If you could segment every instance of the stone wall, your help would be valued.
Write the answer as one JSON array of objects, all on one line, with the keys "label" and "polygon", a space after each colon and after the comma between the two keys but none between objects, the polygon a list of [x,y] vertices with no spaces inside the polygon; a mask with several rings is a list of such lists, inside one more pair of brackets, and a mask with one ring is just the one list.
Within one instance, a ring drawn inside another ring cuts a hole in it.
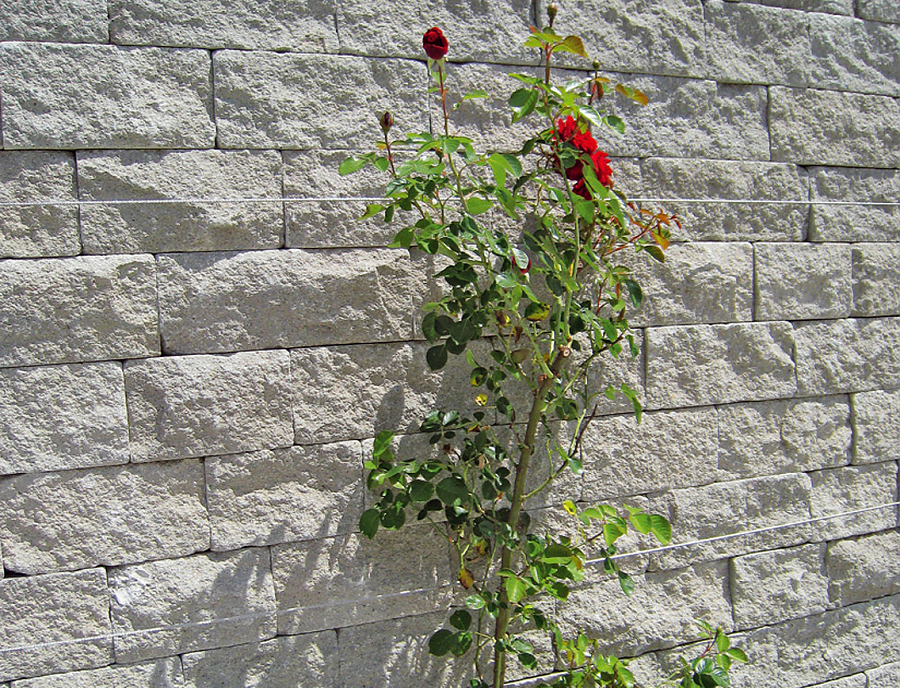
[{"label": "stone wall", "polygon": [[[392,232],[375,222],[354,223],[362,203],[310,199],[377,194],[377,180],[337,177],[338,161],[375,141],[377,114],[390,107],[401,130],[427,126],[430,106],[420,44],[423,29],[440,24],[451,42],[450,88],[514,89],[506,74],[535,60],[519,47],[542,8],[528,0],[441,3],[344,0],[46,0],[0,3],[0,683],[4,688],[184,686],[390,688],[461,685],[444,663],[429,661],[423,644],[453,600],[451,553],[416,530],[366,542],[356,525],[364,504],[362,461],[378,428],[414,429],[418,414],[449,398],[449,381],[425,367],[416,307],[427,295],[428,261],[386,247]],[[630,128],[604,139],[622,187],[633,196],[726,200],[669,204],[685,221],[665,267],[645,271],[647,302],[639,318],[642,358],[607,374],[639,389],[647,408],[642,426],[616,406],[593,425],[584,474],[566,486],[584,501],[623,498],[668,512],[681,542],[813,518],[897,501],[900,423],[900,9],[895,0],[562,0],[557,29],[580,32],[605,69],[649,94],[649,107],[614,104]],[[640,656],[633,666],[646,679],[670,668],[697,615],[731,628],[754,662],[734,672],[737,687],[897,688],[900,677],[900,535],[896,507],[632,559],[627,564],[639,583],[631,601],[595,571],[561,612],[609,640],[612,650]],[[511,138],[500,97],[461,111],[460,127],[502,144]],[[620,435],[637,462],[624,466],[608,438]],[[177,204],[93,203],[163,198]]]}]

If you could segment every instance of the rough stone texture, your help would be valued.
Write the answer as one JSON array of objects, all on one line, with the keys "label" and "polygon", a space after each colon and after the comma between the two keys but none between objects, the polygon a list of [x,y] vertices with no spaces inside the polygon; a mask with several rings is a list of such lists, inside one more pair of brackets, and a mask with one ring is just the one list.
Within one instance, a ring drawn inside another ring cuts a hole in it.
[{"label": "rough stone texture", "polygon": [[900,281],[900,271],[897,266],[900,262],[900,246],[895,244],[877,243],[861,243],[852,246],[853,308],[853,315],[868,317],[890,315],[900,315],[900,291],[896,288]]},{"label": "rough stone texture", "polygon": [[0,454],[0,474],[38,472],[127,463],[129,459],[128,430],[122,367],[119,363],[97,363],[0,370],[0,434],[3,438],[3,450]]},{"label": "rough stone texture", "polygon": [[14,681],[9,688],[149,688],[183,688],[185,684],[182,673],[182,662],[177,656],[152,662],[124,666],[106,667],[62,674],[49,675],[38,678]]},{"label": "rough stone texture", "polygon": [[708,76],[721,81],[751,83],[782,84],[793,86],[807,86],[810,77],[811,57],[809,26],[809,15],[804,12],[772,8],[746,3],[724,2],[713,0],[705,4],[707,49],[709,63]]},{"label": "rough stone texture", "polygon": [[81,228],[85,253],[118,253],[279,248],[283,239],[281,157],[276,151],[209,151],[130,151],[107,153],[79,153],[78,158],[78,182],[81,199],[89,201],[210,198],[218,199],[273,198],[278,202],[245,203],[187,203],[84,205],[81,211]]},{"label": "rough stone texture", "polygon": [[182,657],[186,688],[261,688],[267,686],[286,688],[303,688],[310,685],[319,688],[335,688],[339,687],[337,642],[336,633],[331,631],[309,635],[277,638],[260,643],[240,645],[232,647],[187,654]]},{"label": "rough stone texture", "polygon": [[[810,196],[813,201],[810,224],[810,240],[815,241],[838,241],[855,242],[878,241],[888,242],[900,240],[900,205],[864,205],[882,203],[900,203],[900,176],[894,170],[848,169],[819,167],[812,170],[810,176]],[[817,200],[843,203],[834,205],[815,204]]]},{"label": "rough stone texture", "polygon": [[[691,410],[645,414],[640,426],[632,415],[595,419],[588,427],[583,439],[584,453],[584,485],[582,499],[591,502],[620,495],[640,494],[677,487],[684,487],[705,484],[715,479],[717,440],[716,414],[714,409]],[[692,447],[690,451],[685,451],[686,446]]]},{"label": "rough stone texture", "polygon": [[17,261],[0,261],[0,367],[6,367],[152,356],[160,353],[157,318],[156,269],[151,256],[112,256],[108,257],[83,257]]},{"label": "rough stone texture", "polygon": [[109,38],[107,7],[105,0],[32,0],[28,2],[17,2],[5,3],[0,6],[0,41],[50,41],[68,43],[96,42],[105,43]]},{"label": "rough stone texture", "polygon": [[318,538],[351,531],[356,528],[362,511],[363,491],[361,450],[358,442],[346,442],[209,458],[206,462],[208,498],[213,550],[226,550],[248,545],[259,545]]},{"label": "rough stone texture", "polygon": [[734,607],[734,622],[737,629],[753,628],[824,612],[829,606],[828,577],[825,573],[825,544],[812,544],[798,547],[757,553],[734,558],[731,563],[731,591]]},{"label": "rough stone texture", "polygon": [[[810,500],[811,516],[817,517],[886,504],[898,500],[898,467],[896,462],[890,461],[884,463],[836,468],[811,473],[812,489]],[[890,507],[824,521],[813,526],[813,538],[817,540],[829,540],[898,527],[898,507]]]},{"label": "rough stone texture", "polygon": [[427,128],[426,109],[422,86],[426,70],[420,62],[394,59],[367,59],[351,56],[326,56],[307,54],[284,54],[256,51],[221,51],[214,54],[215,105],[218,145],[223,148],[283,148],[287,149],[328,148],[358,149],[361,144],[378,139],[377,113],[390,110],[405,129],[420,131]]},{"label": "rough stone texture", "polygon": [[858,393],[851,397],[853,410],[854,446],[853,463],[859,464],[880,462],[900,458],[900,427],[895,420],[900,414],[900,392],[890,392],[876,390],[871,392]]},{"label": "rough stone texture", "polygon": [[875,21],[900,23],[900,8],[891,0],[857,0],[857,13],[859,17]]},{"label": "rough stone texture", "polygon": [[794,363],[792,359],[793,338],[790,323],[763,323],[650,328],[646,331],[647,383],[647,407],[659,408],[759,400],[789,396],[795,392]]},{"label": "rough stone texture", "polygon": [[3,202],[24,202],[43,203],[56,200],[76,201],[75,174],[75,161],[71,154],[60,152],[0,152],[0,258],[13,257],[68,256],[80,253],[81,247],[78,225],[78,208],[73,205],[2,206]]},{"label": "rough stone texture", "polygon": [[[643,194],[655,198],[712,199],[731,200],[778,201],[778,204],[697,202],[691,203],[664,202],[664,207],[677,214],[682,224],[682,230],[673,231],[673,241],[800,241],[806,237],[808,223],[809,207],[805,202],[809,195],[806,171],[796,166],[778,163],[707,160],[650,158],[641,163]],[[798,200],[797,204],[780,204],[791,200]]]},{"label": "rough stone texture", "polygon": [[[786,474],[714,484],[698,488],[673,490],[653,500],[651,508],[669,518],[678,541],[685,542],[751,530],[757,528],[806,520],[810,517],[809,505],[811,490],[810,477],[802,473]],[[652,555],[651,565],[656,568],[674,568],[695,562],[721,558],[755,551],[804,543],[810,539],[810,527],[798,526],[766,533],[739,537]]]},{"label": "rough stone texture", "polygon": [[864,391],[885,386],[896,386],[900,381],[900,353],[896,346],[900,332],[900,318],[852,319],[818,322],[798,323],[793,331],[796,344],[797,377],[798,391],[804,395],[809,395]]},{"label": "rough stone texture", "polygon": [[3,620],[0,630],[0,681],[103,666],[113,662],[113,654],[106,575],[102,568],[74,573],[64,573],[26,578],[13,578],[0,581],[0,616]]},{"label": "rough stone texture", "polygon": [[109,46],[20,43],[0,44],[0,93],[3,103],[3,144],[6,149],[48,148],[73,149],[96,148],[209,148],[213,146],[216,127],[212,120],[209,54],[205,51],[150,48],[121,48]]},{"label": "rough stone texture", "polygon": [[900,531],[894,530],[878,534],[830,543],[828,547],[827,568],[830,585],[829,590],[832,602],[841,606],[900,593]]},{"label": "rough stone texture", "polygon": [[791,400],[746,403],[720,406],[717,410],[719,450],[718,467],[724,480],[728,480],[783,473],[801,472],[849,464],[853,437],[850,407],[846,396],[821,399]]},{"label": "rough stone texture", "polygon": [[848,317],[853,307],[853,285],[851,277],[851,246],[838,244],[787,244],[783,243],[755,243],[755,319],[760,320],[803,320]]},{"label": "rough stone texture", "polygon": [[289,635],[331,628],[339,628],[433,611],[448,605],[456,585],[449,541],[435,538],[431,526],[405,528],[399,533],[381,532],[372,541],[360,534],[276,546],[272,549],[275,592],[279,610],[278,633]]},{"label": "rough stone texture", "polygon": [[413,336],[412,319],[418,316],[408,253],[401,249],[310,251],[300,250],[168,255],[158,258],[160,277],[160,318],[164,350],[168,353],[208,353],[252,349],[403,340]]},{"label": "rough stone texture", "polygon": [[831,681],[817,684],[809,688],[867,688],[867,679],[865,674],[860,673]]},{"label": "rough stone texture", "polygon": [[290,402],[290,366],[288,353],[284,351],[262,351],[220,356],[167,357],[125,363],[126,398],[128,403],[133,461],[156,461],[287,446],[291,446],[293,432]]},{"label": "rough stone texture", "polygon": [[836,92],[823,90],[786,88],[775,86],[769,88],[769,119],[772,159],[804,165],[834,165],[880,167],[900,167],[900,107],[895,99],[886,96]]},{"label": "rough stone texture", "polygon": [[900,684],[900,662],[888,664],[872,669],[866,671],[865,674],[868,680],[868,688],[891,688],[896,685]]},{"label": "rough stone texture", "polygon": [[117,663],[130,663],[146,659],[268,639],[275,635],[276,627],[274,594],[268,549],[243,549],[234,553],[199,555],[182,559],[164,560],[113,569],[109,571],[110,603]]},{"label": "rough stone texture", "polygon": [[85,568],[98,565],[114,565],[188,554],[209,548],[209,527],[204,500],[203,468],[199,460],[164,464],[119,466],[53,473],[25,475],[0,479],[0,533],[6,570],[28,574]]},{"label": "rough stone texture", "polygon": [[809,12],[821,12],[833,14],[853,15],[854,4],[853,0],[729,0],[732,1],[745,2],[759,4],[768,6],[802,10]]},{"label": "rough stone texture", "polygon": [[810,32],[813,70],[810,83],[820,88],[867,93],[877,93],[895,96],[900,94],[900,35],[894,27],[848,17],[810,13]]},{"label": "rough stone texture", "polygon": [[167,0],[163,3],[146,0],[109,0],[109,32],[113,43],[130,45],[181,46],[217,49],[221,48],[287,50],[310,52],[338,52],[338,40],[334,12],[335,3],[328,0],[304,0],[289,2],[281,0],[261,0],[250,5],[236,0]]}]

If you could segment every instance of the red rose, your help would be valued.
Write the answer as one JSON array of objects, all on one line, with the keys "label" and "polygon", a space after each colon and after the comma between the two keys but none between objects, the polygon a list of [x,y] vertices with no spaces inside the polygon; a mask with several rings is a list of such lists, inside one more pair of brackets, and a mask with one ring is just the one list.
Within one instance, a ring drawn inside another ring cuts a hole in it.
[{"label": "red rose", "polygon": [[597,150],[597,143],[589,131],[580,131],[572,137],[571,142],[576,149],[585,153],[591,154]]},{"label": "red rose", "polygon": [[564,120],[559,118],[557,121],[556,133],[561,141],[571,141],[578,131],[575,119],[571,116],[569,116]]},{"label": "red rose", "polygon": [[592,166],[599,182],[608,188],[613,186],[612,176],[613,172],[609,164],[609,160],[607,155],[604,151],[598,150],[591,155]]},{"label": "red rose", "polygon": [[449,47],[448,42],[439,27],[433,27],[424,33],[423,38],[423,48],[429,58],[433,60],[440,60],[447,54]]}]

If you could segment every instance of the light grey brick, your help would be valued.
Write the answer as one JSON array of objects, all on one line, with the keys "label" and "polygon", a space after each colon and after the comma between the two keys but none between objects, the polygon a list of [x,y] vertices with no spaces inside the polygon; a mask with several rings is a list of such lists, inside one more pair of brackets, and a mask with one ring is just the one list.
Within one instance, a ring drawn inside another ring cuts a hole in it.
[{"label": "light grey brick", "polygon": [[718,467],[724,479],[750,478],[755,476],[807,471],[844,465],[850,462],[852,435],[848,398],[843,396],[817,399],[754,402],[721,406],[717,409],[719,446]]},{"label": "light grey brick", "polygon": [[310,52],[337,52],[338,44],[333,0],[302,0],[291,2],[280,0],[261,0],[250,5],[236,0],[194,0],[171,0],[161,3],[150,0],[109,0],[110,33],[112,42],[127,45],[182,46],[217,49],[222,48],[282,50]]},{"label": "light grey brick", "polygon": [[332,631],[320,633],[289,637],[280,637],[256,644],[247,644],[183,655],[185,685],[189,688],[258,688],[265,686],[288,688],[302,688],[307,685],[319,688],[336,688],[339,684],[337,642],[336,634]]},{"label": "light grey brick", "polygon": [[[282,198],[281,158],[278,152],[210,151],[137,151],[82,153],[78,155],[79,191],[82,199],[89,201],[210,198],[219,199],[250,198]],[[81,228],[85,253],[118,253],[279,248],[283,240],[283,211],[281,202],[231,203],[189,203],[84,205],[81,211]]]},{"label": "light grey brick", "polygon": [[398,124],[406,131],[427,129],[427,108],[425,102],[425,67],[420,63],[406,60],[247,51],[221,51],[214,54],[215,92],[215,107],[219,146],[223,148],[282,148],[289,149],[330,148],[358,148],[361,143],[377,140],[380,134],[378,119],[384,110],[391,110]]},{"label": "light grey brick", "polygon": [[734,558],[731,562],[731,590],[734,607],[735,628],[748,629],[821,613],[829,607],[828,579],[825,573],[825,544],[811,544],[802,546],[757,553]]},{"label": "light grey brick", "polygon": [[878,23],[863,21],[856,18],[813,13],[809,15],[813,66],[810,84],[820,88],[867,93],[877,93],[896,96],[900,93],[900,36],[894,27]]},{"label": "light grey brick", "polygon": [[156,461],[277,447],[291,446],[293,432],[291,415],[289,357],[286,351],[262,351],[220,356],[167,357],[127,363],[125,367],[126,398],[128,402],[132,456],[134,461]]},{"label": "light grey brick", "polygon": [[891,0],[857,0],[857,13],[860,18],[876,21],[894,23],[900,23],[900,6],[898,6]]},{"label": "light grey brick", "polygon": [[183,688],[184,684],[181,660],[177,656],[152,662],[122,666],[106,667],[62,674],[49,675],[41,677],[16,681],[11,684],[10,688],[147,688],[151,686],[155,688]]},{"label": "light grey brick", "polygon": [[853,293],[851,252],[850,245],[793,243],[755,243],[755,319],[760,320],[804,320],[848,317],[853,306]]},{"label": "light grey brick", "polygon": [[[809,506],[811,483],[807,473],[790,473],[781,475],[753,478],[692,488],[673,490],[651,501],[651,509],[668,517],[671,522],[676,542],[686,542],[746,531],[762,527],[805,520],[810,516]],[[652,555],[651,566],[655,568],[674,568],[695,562],[722,558],[755,551],[804,543],[810,539],[810,527],[799,526],[756,535],[744,536]]]},{"label": "light grey brick", "polygon": [[869,316],[900,315],[900,291],[896,287],[900,281],[900,271],[897,266],[900,262],[900,245],[884,243],[860,243],[852,246],[853,307],[853,315]]},{"label": "light grey brick", "polygon": [[0,479],[0,535],[7,570],[28,574],[85,568],[99,564],[114,565],[188,554],[207,549],[209,545],[209,526],[204,500],[203,468],[199,460],[165,464],[117,466],[55,473],[24,475]]},{"label": "light grey brick", "polygon": [[39,0],[28,2],[4,3],[0,8],[0,41],[57,41],[63,43],[99,42],[104,44],[109,38],[107,8],[105,0]]},{"label": "light grey brick", "polygon": [[900,107],[895,99],[885,96],[771,86],[769,90],[770,98],[769,117],[772,159],[804,165],[833,165],[882,167],[887,168],[900,166]]},{"label": "light grey brick", "polygon": [[582,498],[587,501],[606,499],[620,495],[640,494],[672,488],[704,484],[715,479],[717,430],[715,409],[702,409],[644,414],[643,422],[639,426],[633,416],[619,416],[595,419],[588,427],[583,438],[584,466],[584,489]]},{"label": "light grey brick", "polygon": [[[810,225],[810,240],[815,241],[844,241],[855,242],[900,240],[900,205],[872,206],[863,204],[884,202],[897,204],[900,200],[900,176],[893,170],[876,170],[829,168],[814,168],[810,176],[811,198],[813,202]],[[829,205],[815,204],[816,200],[847,202],[840,205]]]},{"label": "light grey brick", "polygon": [[798,200],[796,204],[686,203],[666,203],[665,207],[678,215],[682,224],[682,230],[673,230],[672,241],[801,241],[807,236],[809,208],[805,202],[808,196],[807,172],[797,166],[780,163],[651,158],[642,161],[643,194],[651,197],[720,199],[725,200],[783,201]]},{"label": "light grey brick", "polygon": [[232,553],[199,555],[187,558],[163,560],[109,570],[110,604],[117,663],[130,663],[146,659],[268,639],[275,635],[276,627],[274,593],[268,549],[246,549]]},{"label": "light grey brick", "polygon": [[[78,225],[78,208],[73,205],[67,206],[50,204],[46,205],[0,207],[0,257],[28,257],[77,255],[81,250]],[[76,201],[75,174],[75,161],[71,154],[60,152],[28,152],[0,152],[0,202],[26,202],[40,204],[55,200]]]},{"label": "light grey brick", "polygon": [[900,593],[900,531],[895,530],[882,533],[829,543],[828,547],[827,566],[832,601],[841,606],[847,606],[853,603]]},{"label": "light grey brick", "polygon": [[0,92],[3,102],[3,142],[6,149],[47,148],[79,149],[90,148],[209,148],[213,146],[216,127],[212,120],[210,70],[210,58],[207,51],[151,48],[120,48],[112,46],[22,43],[0,45]]},{"label": "light grey brick", "polygon": [[363,492],[361,448],[358,442],[344,442],[209,458],[206,462],[208,498],[213,550],[226,550],[248,545],[259,545],[318,538],[355,530],[362,511]]},{"label": "light grey brick", "polygon": [[[811,473],[812,489],[810,504],[812,517],[820,517],[890,503],[898,500],[897,463],[892,461],[876,464],[836,468]],[[896,506],[823,521],[813,527],[813,537],[817,540],[829,540],[898,527],[898,511]]]},{"label": "light grey brick", "polygon": [[168,353],[211,353],[238,350],[404,340],[413,337],[412,317],[418,318],[416,288],[412,278],[408,253],[401,249],[319,251],[292,250],[168,255],[159,257],[160,285],[160,316],[164,350]]},{"label": "light grey brick", "polygon": [[807,86],[810,75],[811,59],[810,53],[809,14],[787,9],[777,9],[749,3],[724,2],[713,0],[706,3],[706,29],[709,76],[721,81],[745,83],[782,84],[794,86]]},{"label": "light grey brick", "polygon": [[6,367],[152,356],[160,353],[157,317],[156,271],[152,256],[112,256],[108,257],[82,257],[0,262],[0,367]]},{"label": "light grey brick", "polygon": [[10,369],[0,369],[0,428],[5,439],[3,452],[0,456],[0,474],[38,472],[127,463],[129,459],[129,442],[122,367],[119,363],[97,363]]},{"label": "light grey brick", "polygon": [[892,688],[900,683],[900,662],[894,662],[877,667],[866,671],[865,673],[868,680],[868,688]]},{"label": "light grey brick", "polygon": [[456,583],[449,541],[436,535],[430,526],[409,526],[398,532],[379,532],[372,541],[360,534],[275,546],[272,550],[276,600],[282,613],[279,618],[279,633],[289,635],[331,628],[339,628],[428,612],[448,606]]},{"label": "light grey brick", "polygon": [[795,326],[795,332],[798,391],[805,396],[870,390],[900,384],[900,353],[896,346],[900,332],[900,318],[872,318],[799,323]]},{"label": "light grey brick", "polygon": [[853,0],[728,0],[732,1],[752,3],[775,7],[779,7],[793,9],[797,9],[809,12],[821,12],[833,14],[853,15]]},{"label": "light grey brick", "polygon": [[104,666],[113,662],[113,654],[106,575],[102,568],[85,571],[0,580],[0,616],[3,620],[0,630],[0,681]]},{"label": "light grey brick", "polygon": [[900,458],[900,425],[895,421],[900,414],[900,392],[891,392],[880,390],[852,394],[851,401],[853,409],[854,444],[853,463],[859,464],[880,462]]},{"label": "light grey brick", "polygon": [[647,364],[647,405],[651,408],[660,408],[762,400],[790,396],[795,392],[794,365],[792,358],[793,338],[790,324],[774,322],[721,325],[703,325],[650,328],[645,332]]}]

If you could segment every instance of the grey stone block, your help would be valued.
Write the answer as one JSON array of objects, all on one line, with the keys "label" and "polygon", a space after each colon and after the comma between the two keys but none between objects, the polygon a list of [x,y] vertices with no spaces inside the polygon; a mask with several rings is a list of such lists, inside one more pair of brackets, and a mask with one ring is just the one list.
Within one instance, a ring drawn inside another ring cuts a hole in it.
[{"label": "grey stone block", "polygon": [[0,630],[0,681],[104,666],[113,663],[113,653],[106,574],[102,568],[77,572],[0,580],[0,616],[3,620]]},{"label": "grey stone block", "polygon": [[868,680],[868,688],[891,688],[900,682],[900,662],[894,662],[877,667],[866,671],[865,673]]},{"label": "grey stone block", "polygon": [[129,459],[129,442],[122,367],[119,363],[98,363],[11,369],[0,369],[0,426],[5,437],[4,448],[0,458],[0,474],[38,472],[127,463]]},{"label": "grey stone block", "polygon": [[[81,247],[78,225],[78,208],[73,205],[39,205],[53,200],[76,201],[75,162],[71,154],[59,152],[0,152],[0,258],[13,257],[68,256],[80,253]],[[5,202],[32,202],[38,204],[31,206],[1,206]]]},{"label": "grey stone block", "polygon": [[[810,240],[815,241],[838,241],[857,242],[880,241],[888,242],[900,240],[900,205],[864,205],[870,203],[900,203],[900,176],[893,170],[880,170],[825,168],[814,168],[810,175],[812,208],[810,226]],[[832,205],[815,204],[817,200],[843,203]]]},{"label": "grey stone block", "polygon": [[859,464],[880,462],[900,458],[900,426],[895,422],[900,412],[900,392],[889,392],[881,390],[874,391],[858,393],[852,396],[854,439],[853,463]]},{"label": "grey stone block", "polygon": [[830,585],[830,593],[832,601],[839,606],[847,606],[854,603],[900,593],[900,531],[895,530],[882,533],[829,543],[828,547],[827,568]]},{"label": "grey stone block", "polygon": [[803,165],[828,165],[861,166],[888,168],[900,166],[900,107],[893,97],[810,89],[800,89],[770,86],[769,126],[771,134],[771,155],[773,160],[797,163]]},{"label": "grey stone block", "polygon": [[281,173],[281,156],[276,152],[210,151],[131,151],[104,153],[78,153],[79,194],[83,200],[98,201],[177,199],[249,199],[272,198],[275,202],[191,202],[154,204],[138,203],[83,205],[81,211],[81,228],[85,253],[120,253],[180,251],[204,251],[277,248],[283,243],[283,217]]},{"label": "grey stone block", "polygon": [[848,317],[853,309],[853,289],[850,246],[842,244],[816,244],[804,243],[790,244],[782,243],[755,243],[755,319],[760,320],[804,320]]},{"label": "grey stone block", "polygon": [[791,548],[757,553],[734,558],[731,562],[731,591],[733,600],[735,625],[737,629],[754,628],[792,619],[823,613],[829,606],[828,578],[825,574],[825,544],[812,544]]},{"label": "grey stone block", "polygon": [[200,50],[145,48],[120,48],[112,46],[23,43],[9,43],[0,46],[0,94],[3,100],[3,144],[8,149],[47,148],[79,149],[90,148],[213,148],[216,127],[212,119],[212,102],[209,53]]},{"label": "grey stone block", "polygon": [[891,0],[857,0],[857,13],[859,17],[875,21],[894,23],[900,23],[900,8]]},{"label": "grey stone block", "polygon": [[[712,202],[666,203],[660,204],[677,214],[682,224],[682,230],[673,230],[672,241],[802,241],[806,236],[809,216],[807,175],[803,169],[793,165],[778,163],[708,160],[651,158],[642,161],[643,194],[656,198],[714,199]],[[774,205],[731,203],[727,200],[780,201]],[[797,204],[780,204],[791,200],[798,200]],[[648,202],[647,207],[656,207]]]},{"label": "grey stone block", "polygon": [[185,685],[189,688],[257,688],[268,686],[287,688],[302,688],[307,685],[319,688],[336,688],[339,684],[337,642],[336,634],[332,631],[321,633],[299,636],[277,638],[256,644],[249,644],[188,654],[183,655]]},{"label": "grey stone block", "polygon": [[867,93],[877,93],[895,96],[900,94],[900,36],[894,27],[880,23],[864,21],[855,18],[814,13],[810,16],[810,31],[813,66],[810,84],[820,88]]},{"label": "grey stone block", "polygon": [[302,0],[291,2],[280,0],[262,0],[249,5],[241,1],[183,0],[170,0],[162,4],[151,0],[109,0],[109,29],[112,43],[129,45],[180,46],[217,49],[222,48],[284,50],[311,52],[338,52],[338,43],[333,0]]},{"label": "grey stone block", "polygon": [[276,627],[274,594],[268,549],[243,549],[235,553],[197,555],[189,558],[164,560],[109,570],[110,604],[117,663],[127,664],[147,659],[268,639],[275,635]]},{"label": "grey stone block", "polygon": [[9,688],[146,688],[150,686],[157,688],[183,688],[184,684],[181,659],[176,656],[152,662],[122,666],[107,667],[14,681]]},{"label": "grey stone block", "polygon": [[[836,468],[811,473],[812,487],[810,505],[812,517],[821,517],[898,501],[897,462],[890,461],[884,463]],[[818,540],[829,540],[894,528],[898,525],[898,507],[890,507],[827,520],[813,526],[813,539]]]},{"label": "grey stone block", "polygon": [[108,257],[82,257],[0,262],[0,367],[4,367],[141,357],[158,355],[160,350],[157,319],[156,269],[151,256],[112,256]]},{"label": "grey stone block", "polygon": [[897,266],[900,262],[900,245],[885,243],[860,243],[852,246],[853,310],[853,315],[868,317],[890,315],[900,315],[900,291],[896,288],[900,280],[900,271]]},{"label": "grey stone block", "polygon": [[134,461],[156,461],[292,445],[293,428],[291,415],[289,357],[286,351],[262,351],[220,356],[167,357],[127,363],[125,367],[126,398],[128,402],[132,456]]},{"label": "grey stone block", "polygon": [[811,15],[790,9],[772,8],[750,3],[723,2],[714,0],[705,4],[707,49],[709,68],[707,75],[720,81],[763,84],[782,84],[794,86],[807,86],[810,77],[811,59],[809,24]]},{"label": "grey stone block", "polygon": [[799,323],[795,326],[794,335],[796,346],[797,377],[798,391],[804,395],[828,394],[869,390],[896,386],[900,380],[900,353],[895,345],[900,334],[900,318],[872,318]]},{"label": "grey stone block", "polygon": [[105,0],[38,0],[38,1],[3,4],[0,8],[0,41],[52,41],[64,43],[78,43],[107,42],[109,38],[107,8]]},{"label": "grey stone block", "polygon": [[457,583],[449,541],[438,536],[429,526],[408,526],[399,532],[379,532],[372,541],[360,534],[281,545],[272,548],[275,590],[279,611],[279,633],[288,635],[332,628],[340,628],[428,612],[448,607]]},{"label": "grey stone block", "polygon": [[867,680],[866,675],[862,673],[858,673],[832,681],[828,681],[824,683],[819,683],[809,688],[867,688]]},{"label": "grey stone block", "polygon": [[853,436],[848,399],[842,396],[819,399],[792,400],[744,403],[721,406],[717,408],[719,449],[718,456],[718,467],[723,479],[750,478],[756,476],[807,471],[849,464]]},{"label": "grey stone block", "polygon": [[792,357],[793,334],[789,323],[774,322],[720,325],[703,325],[650,328],[645,332],[647,364],[647,404],[649,408],[662,408],[761,400],[794,395],[796,384]]},{"label": "grey stone block", "polygon": [[753,3],[774,7],[778,7],[801,10],[809,12],[821,12],[833,14],[853,15],[853,0],[729,0],[731,1]]},{"label": "grey stone block", "polygon": [[118,466],[54,473],[25,475],[0,479],[0,535],[7,570],[28,574],[79,569],[97,565],[114,565],[188,554],[207,549],[209,545],[209,526],[204,499],[203,469],[199,460],[165,464]]},{"label": "grey stone block", "polygon": [[356,442],[344,442],[209,458],[206,462],[208,499],[213,550],[226,550],[248,545],[259,545],[324,537],[355,530],[362,512],[363,494],[361,446]]},{"label": "grey stone block", "polygon": [[412,316],[418,318],[417,304],[420,285],[415,285],[407,252],[401,249],[312,251],[294,250],[166,255],[158,258],[160,277],[160,317],[164,351],[168,353],[210,353],[239,350],[405,340],[413,336]]},{"label": "grey stone block", "polygon": [[218,145],[223,148],[279,148],[290,149],[329,148],[358,149],[360,145],[379,138],[378,118],[386,110],[390,110],[404,130],[427,130],[427,109],[425,99],[425,67],[420,63],[406,60],[247,51],[221,51],[214,54],[215,105]]}]

